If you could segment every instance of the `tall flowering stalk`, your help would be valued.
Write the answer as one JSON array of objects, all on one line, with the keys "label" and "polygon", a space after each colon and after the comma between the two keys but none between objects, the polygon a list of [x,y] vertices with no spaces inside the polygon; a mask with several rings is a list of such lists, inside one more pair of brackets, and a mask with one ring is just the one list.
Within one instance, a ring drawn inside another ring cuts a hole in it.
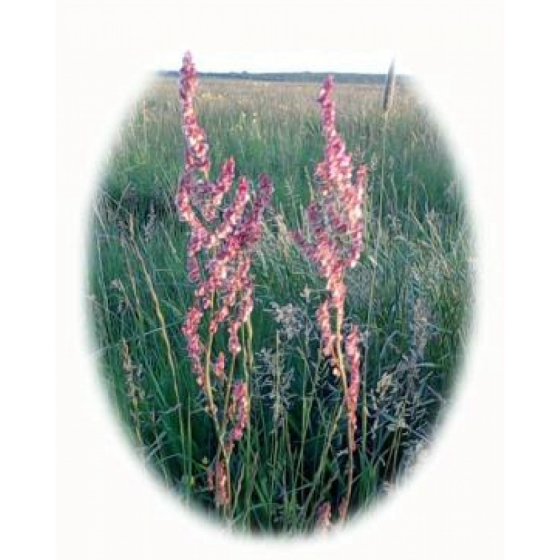
[{"label": "tall flowering stalk", "polygon": [[357,327],[353,324],[348,335],[343,335],[344,307],[347,290],[344,280],[344,272],[357,264],[364,245],[363,202],[367,176],[367,166],[360,166],[353,179],[352,156],[346,150],[345,143],[335,128],[335,103],[332,98],[333,78],[329,75],[322,86],[318,98],[321,107],[323,135],[326,143],[323,160],[315,167],[316,189],[315,196],[306,209],[306,215],[309,226],[310,241],[301,230],[294,233],[295,240],[309,260],[314,263],[319,273],[326,280],[327,298],[320,304],[316,316],[321,330],[321,348],[324,355],[329,361],[334,375],[340,378],[347,418],[348,468],[347,494],[343,501],[341,517],[345,517],[350,498],[353,476],[353,453],[355,449],[356,412],[360,385],[360,354],[359,345],[360,335]]},{"label": "tall flowering stalk", "polygon": [[[187,276],[194,288],[194,302],[187,311],[182,329],[193,372],[206,398],[208,412],[212,418],[218,441],[218,452],[214,464],[208,474],[216,494],[216,504],[229,507],[231,496],[231,484],[229,464],[234,442],[241,440],[249,419],[249,405],[248,380],[233,382],[237,355],[242,351],[239,335],[241,329],[249,320],[253,307],[254,285],[250,270],[252,262],[252,252],[261,235],[264,213],[271,201],[273,186],[266,174],[259,176],[259,189],[253,193],[248,178],[240,177],[229,204],[225,204],[227,194],[232,191],[235,181],[235,163],[232,157],[225,161],[216,182],[210,181],[211,163],[205,131],[198,122],[194,108],[194,100],[198,84],[196,72],[190,53],[185,53],[181,70],[180,95],[182,102],[182,123],[185,140],[184,167],[176,198],[176,204],[180,218],[190,226],[190,235],[187,246]],[[213,341],[220,328],[227,333],[228,359],[223,351],[214,356]],[[206,337],[201,334],[206,327]]]}]

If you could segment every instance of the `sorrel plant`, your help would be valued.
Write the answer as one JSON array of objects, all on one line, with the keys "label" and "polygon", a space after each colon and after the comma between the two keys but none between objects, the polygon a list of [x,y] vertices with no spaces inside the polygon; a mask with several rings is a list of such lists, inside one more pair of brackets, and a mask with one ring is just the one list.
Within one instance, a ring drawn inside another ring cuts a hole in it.
[{"label": "sorrel plant", "polygon": [[[353,182],[352,156],[347,152],[345,143],[337,131],[335,124],[335,103],[332,98],[333,78],[329,75],[322,86],[318,99],[321,106],[323,135],[325,140],[324,160],[317,165],[315,175],[317,186],[314,199],[307,208],[306,215],[310,232],[310,240],[305,239],[302,231],[295,231],[294,239],[325,280],[328,297],[319,307],[316,315],[321,334],[322,352],[330,363],[333,375],[339,379],[347,414],[348,478],[346,495],[340,506],[340,518],[345,519],[351,495],[353,480],[353,456],[355,449],[355,432],[357,424],[357,409],[360,386],[360,368],[359,331],[357,325],[351,325],[348,335],[343,336],[344,310],[347,289],[344,279],[345,271],[356,266],[363,248],[363,203],[367,172],[366,166],[360,166]],[[325,448],[328,452],[342,410],[341,405]]]},{"label": "sorrel plant", "polygon": [[[190,53],[186,53],[183,61],[180,94],[183,106],[183,130],[185,138],[184,172],[181,178],[176,200],[179,215],[190,227],[190,236],[187,248],[187,270],[196,298],[192,307],[187,311],[182,330],[185,337],[192,368],[207,402],[207,410],[212,419],[218,443],[218,451],[213,464],[209,469],[209,481],[215,476],[216,503],[225,508],[229,507],[232,494],[229,465],[235,442],[241,440],[249,420],[250,398],[248,393],[249,379],[234,380],[240,361],[249,360],[251,349],[247,346],[242,348],[239,335],[240,328],[246,328],[250,345],[250,316],[252,311],[254,286],[250,271],[252,259],[251,253],[261,234],[264,211],[270,203],[273,187],[267,175],[260,175],[258,191],[252,198],[248,178],[240,177],[237,190],[229,205],[223,208],[224,198],[234,185],[235,161],[230,157],[224,164],[216,182],[210,182],[211,163],[204,129],[198,123],[194,109],[194,99],[198,83],[196,72]],[[227,360],[223,350],[214,357],[213,346],[215,335],[225,327],[229,336]],[[200,336],[205,315],[209,321],[205,330],[206,336]]]}]

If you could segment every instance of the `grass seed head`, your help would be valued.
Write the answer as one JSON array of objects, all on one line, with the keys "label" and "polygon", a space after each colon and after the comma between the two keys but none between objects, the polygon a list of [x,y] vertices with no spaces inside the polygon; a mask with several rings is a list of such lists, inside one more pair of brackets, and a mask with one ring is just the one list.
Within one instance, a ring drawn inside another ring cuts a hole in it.
[{"label": "grass seed head", "polygon": [[395,62],[396,61],[392,60],[388,71],[385,86],[383,98],[383,110],[384,114],[388,114],[393,104],[395,95],[396,85]]}]

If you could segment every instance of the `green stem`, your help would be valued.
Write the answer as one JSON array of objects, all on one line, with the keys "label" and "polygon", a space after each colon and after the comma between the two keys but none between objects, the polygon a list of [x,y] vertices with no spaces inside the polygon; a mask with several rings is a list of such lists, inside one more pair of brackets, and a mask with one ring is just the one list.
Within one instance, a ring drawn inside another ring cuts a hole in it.
[{"label": "green stem", "polygon": [[[371,319],[371,313],[375,288],[377,279],[377,262],[382,231],[383,200],[385,187],[385,169],[386,147],[387,113],[384,112],[382,130],[382,141],[380,171],[380,184],[379,207],[377,225],[377,233],[373,258],[373,276],[371,281],[368,302],[367,323],[367,328],[370,329]],[[368,414],[367,403],[367,381],[369,340],[364,352],[364,373],[362,383],[362,392],[363,398],[362,403],[362,453],[365,459],[367,451],[367,418]]]},{"label": "green stem", "polygon": [[[340,409],[348,406],[348,386],[347,377],[344,365],[344,356],[342,350],[342,334],[343,314],[342,310],[337,310],[336,333],[336,347],[341,383],[343,391],[343,401]],[[354,437],[354,432],[352,424],[348,416],[347,427],[348,461],[347,472],[347,484],[345,500],[347,509],[350,503],[353,481],[353,477],[354,463],[353,459]],[[343,520],[347,517],[345,513]]]},{"label": "green stem", "polygon": [[146,263],[135,240],[134,235],[133,223],[131,218],[130,228],[131,232],[131,243],[139,261],[144,274],[149,291],[154,305],[154,309],[160,326],[160,331],[163,342],[165,346],[167,357],[172,376],[174,390],[177,407],[177,411],[181,443],[183,473],[185,473],[187,464],[185,444],[185,435],[183,419],[183,406],[181,401],[178,380],[178,375],[172,351],[171,344],[167,332],[166,323],[155,288]]},{"label": "green stem", "polygon": [[[211,380],[210,376],[212,349],[214,339],[214,335],[210,332],[208,338],[205,359],[205,371],[204,369],[206,394],[209,408],[209,412],[212,418],[218,442],[218,449],[216,461],[220,461],[223,455],[225,465],[227,490],[229,499],[231,500],[231,481],[229,465],[229,458],[226,450],[222,433],[217,415],[217,409],[214,402]],[[215,294],[212,295],[210,310],[210,316],[214,309],[214,300]],[[223,506],[226,513],[229,506],[227,504]],[[224,419],[228,411],[224,410]]]},{"label": "green stem", "polygon": [[[307,512],[312,498],[317,487],[325,467],[326,460],[332,444],[332,440],[335,434],[343,412],[347,407],[347,377],[344,365],[344,356],[342,350],[342,333],[343,315],[342,311],[337,311],[336,328],[336,362],[335,366],[339,372],[343,394],[343,398],[338,408],[330,428],[320,461],[319,466],[314,478],[311,490],[303,506],[303,512]],[[354,467],[352,450],[354,442],[354,435],[351,423],[349,420],[347,431],[348,454],[347,485],[345,499],[347,504],[350,503],[353,481],[353,469]]]}]

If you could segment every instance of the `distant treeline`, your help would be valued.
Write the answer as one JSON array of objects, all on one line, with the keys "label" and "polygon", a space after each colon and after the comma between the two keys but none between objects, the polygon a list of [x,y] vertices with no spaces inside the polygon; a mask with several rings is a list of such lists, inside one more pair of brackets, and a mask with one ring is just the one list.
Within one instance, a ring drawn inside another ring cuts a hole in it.
[{"label": "distant treeline", "polygon": [[[204,78],[212,78],[238,80],[265,81],[276,82],[285,82],[320,83],[324,80],[326,73],[312,72],[263,73],[236,72],[224,73],[200,72],[198,75]],[[384,85],[386,78],[386,74],[335,73],[332,73],[336,82],[341,83],[366,84],[373,84]],[[179,71],[159,71],[158,75],[165,77],[178,79],[179,75]],[[410,83],[412,77],[405,75],[397,75],[397,82],[404,84]]]}]

